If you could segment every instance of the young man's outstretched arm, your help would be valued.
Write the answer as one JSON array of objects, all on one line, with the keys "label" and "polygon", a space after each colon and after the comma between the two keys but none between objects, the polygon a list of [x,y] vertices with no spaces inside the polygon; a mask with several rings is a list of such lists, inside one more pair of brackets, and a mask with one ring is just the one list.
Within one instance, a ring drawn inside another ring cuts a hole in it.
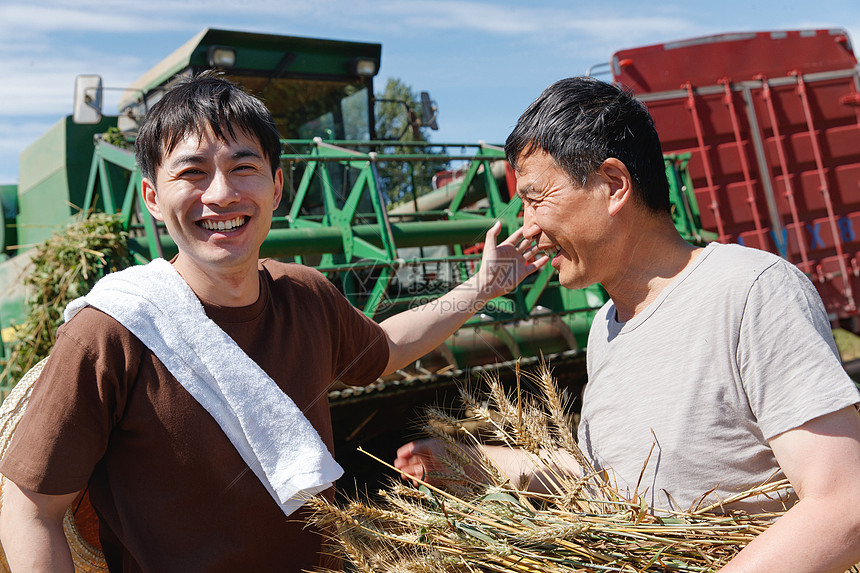
[{"label": "young man's outstretched arm", "polygon": [[546,255],[534,260],[537,250],[532,241],[523,238],[522,228],[518,229],[497,246],[496,240],[501,230],[501,223],[496,222],[487,233],[481,265],[478,272],[443,296],[417,308],[404,311],[379,323],[389,339],[389,361],[384,374],[396,371],[436,348],[465,322],[491,300],[512,290],[527,276],[543,267],[549,260]]}]

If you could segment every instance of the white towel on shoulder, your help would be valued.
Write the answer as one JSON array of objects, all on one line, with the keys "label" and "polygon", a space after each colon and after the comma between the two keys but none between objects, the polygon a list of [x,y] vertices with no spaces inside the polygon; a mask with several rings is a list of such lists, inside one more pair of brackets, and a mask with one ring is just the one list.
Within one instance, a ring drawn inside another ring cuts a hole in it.
[{"label": "white towel on shoulder", "polygon": [[64,314],[66,322],[87,305],[97,308],[118,321],[145,344],[195,399],[213,416],[249,467],[261,481],[287,516],[296,510],[312,495],[330,487],[343,473],[309,421],[293,402],[275,383],[220,327],[207,317],[200,301],[171,264],[163,259],[156,259],[147,265],[133,267],[102,277],[88,294],[69,303]]}]

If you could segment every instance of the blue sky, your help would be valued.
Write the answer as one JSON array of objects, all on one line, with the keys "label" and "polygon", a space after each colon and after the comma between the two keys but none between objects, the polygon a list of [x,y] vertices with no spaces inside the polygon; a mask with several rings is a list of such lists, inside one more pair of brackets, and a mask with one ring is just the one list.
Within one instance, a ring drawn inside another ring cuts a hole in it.
[{"label": "blue sky", "polygon": [[[75,76],[82,73],[101,74],[105,87],[124,87],[205,27],[382,43],[382,59],[377,88],[389,77],[399,78],[417,90],[428,90],[440,107],[437,142],[503,142],[522,110],[549,84],[562,77],[582,74],[592,65],[605,62],[619,49],[725,32],[846,27],[856,46],[860,44],[860,5],[857,0],[652,0],[609,0],[604,2],[495,0],[281,0],[232,2],[224,0],[28,0],[0,0],[0,184],[18,182],[18,154],[59,119],[71,113]],[[106,112],[115,109],[116,93],[106,92]]]}]

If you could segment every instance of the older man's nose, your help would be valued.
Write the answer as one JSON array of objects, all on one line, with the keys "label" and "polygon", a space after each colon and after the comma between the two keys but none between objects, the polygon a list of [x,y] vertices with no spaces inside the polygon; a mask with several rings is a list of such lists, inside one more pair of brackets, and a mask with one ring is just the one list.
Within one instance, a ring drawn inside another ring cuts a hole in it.
[{"label": "older man's nose", "polygon": [[525,239],[533,239],[540,235],[541,230],[535,221],[529,209],[524,210],[523,235]]}]

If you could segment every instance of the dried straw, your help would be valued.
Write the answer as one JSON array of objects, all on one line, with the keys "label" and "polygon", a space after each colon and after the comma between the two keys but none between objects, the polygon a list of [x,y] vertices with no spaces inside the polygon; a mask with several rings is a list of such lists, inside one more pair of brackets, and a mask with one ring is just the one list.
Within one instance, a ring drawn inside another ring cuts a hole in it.
[{"label": "dried straw", "polygon": [[63,310],[68,302],[87,293],[102,275],[128,267],[133,263],[128,250],[128,234],[123,229],[120,216],[94,212],[88,217],[70,224],[35,247],[25,274],[21,278],[27,290],[28,314],[23,322],[15,327],[10,357],[4,364],[0,364],[0,381],[7,381],[12,384],[49,353],[55,342],[56,330],[62,322]]},{"label": "dried straw", "polygon": [[[380,492],[378,500],[352,501],[344,508],[318,497],[310,502],[315,511],[314,522],[336,532],[333,540],[356,571],[393,572],[577,572],[716,571],[770,525],[776,514],[758,515],[656,511],[645,504],[644,497],[626,499],[599,474],[595,473],[577,445],[571,429],[569,404],[565,404],[548,367],[543,364],[534,374],[527,374],[541,391],[540,396],[508,395],[498,379],[490,379],[487,400],[479,400],[471,390],[460,389],[470,420],[459,420],[437,409],[428,409],[427,432],[444,444],[443,471],[433,476],[406,476],[419,486],[413,487],[397,483]],[[517,488],[475,447],[480,440],[471,429],[477,419],[496,441],[524,450],[541,472],[551,494],[536,494]],[[556,468],[563,467],[563,452],[579,461],[587,475],[579,478]],[[785,479],[744,493],[751,496],[788,488]],[[368,453],[390,469],[394,467]]]}]

